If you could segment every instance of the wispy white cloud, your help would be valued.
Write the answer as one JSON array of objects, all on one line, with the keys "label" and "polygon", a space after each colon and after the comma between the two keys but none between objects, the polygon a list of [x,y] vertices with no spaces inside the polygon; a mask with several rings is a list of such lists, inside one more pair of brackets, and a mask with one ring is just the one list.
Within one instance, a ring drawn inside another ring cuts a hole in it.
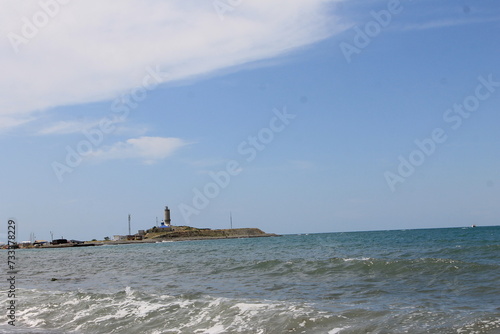
[{"label": "wispy white cloud", "polygon": [[23,116],[16,117],[10,116],[0,116],[0,132],[29,122],[35,119],[34,117],[27,117],[23,115]]},{"label": "wispy white cloud", "polygon": [[[78,134],[93,128],[99,128],[102,119],[97,120],[85,121],[77,121],[73,120],[67,121],[57,121],[40,129],[35,133],[38,135],[55,135]],[[139,136],[146,134],[149,130],[147,126],[142,125],[124,126],[124,120],[117,117],[113,119],[106,119],[106,126],[114,129],[112,133],[116,135]]]},{"label": "wispy white cloud", "polygon": [[60,121],[42,129],[37,133],[41,135],[64,134],[69,134],[79,132],[87,127],[88,126],[84,126],[81,122],[71,121]]},{"label": "wispy white cloud", "polygon": [[[146,75],[146,67],[161,68],[161,82],[189,79],[252,62],[271,58],[292,50],[321,40],[342,30],[326,6],[339,0],[260,0],[244,1],[232,11],[228,11],[222,21],[213,6],[213,1],[179,0],[97,0],[71,1],[62,6],[57,0],[50,1],[28,0],[20,1],[0,0],[0,30],[3,36],[0,40],[0,117],[10,120],[1,126],[6,128],[18,125],[34,116],[33,112],[59,106],[107,100],[114,98],[120,93],[141,85]],[[60,4],[52,9],[54,15],[45,15],[41,3]],[[52,131],[71,130],[70,124],[61,124],[59,130],[55,126]],[[27,27],[35,21],[39,27],[31,28]],[[46,22],[42,20],[44,15],[48,18]]]},{"label": "wispy white cloud", "polygon": [[493,18],[479,18],[464,18],[458,19],[454,18],[442,19],[437,19],[425,22],[419,23],[414,23],[406,24],[403,29],[406,30],[422,30],[443,28],[472,24],[491,22],[500,21],[500,18],[497,17]]},{"label": "wispy white cloud", "polygon": [[[46,127],[45,127],[38,131],[38,135],[47,135],[68,134],[79,133],[86,129],[99,126],[99,121],[58,121]],[[109,125],[111,126],[119,121],[117,118],[114,122],[110,122]]]},{"label": "wispy white cloud", "polygon": [[119,142],[110,146],[106,146],[93,152],[87,156],[87,158],[101,160],[132,159],[140,159],[146,164],[151,164],[170,156],[182,147],[188,145],[187,141],[177,138],[153,137],[147,137],[142,137],[129,139],[124,142]]}]

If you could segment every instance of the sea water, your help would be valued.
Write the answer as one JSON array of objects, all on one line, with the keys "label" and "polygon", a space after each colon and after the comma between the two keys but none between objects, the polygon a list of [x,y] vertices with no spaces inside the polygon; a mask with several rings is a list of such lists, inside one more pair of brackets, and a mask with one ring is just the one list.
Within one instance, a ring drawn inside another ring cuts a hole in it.
[{"label": "sea water", "polygon": [[[500,227],[479,227],[475,228],[460,228],[292,235],[267,238],[208,240],[77,248],[17,250],[16,301],[16,327],[7,325],[7,283],[1,284],[0,301],[5,314],[0,325],[0,333],[201,333],[315,333],[338,334],[365,333],[500,333]],[[7,258],[7,252],[1,251],[0,256]]]}]

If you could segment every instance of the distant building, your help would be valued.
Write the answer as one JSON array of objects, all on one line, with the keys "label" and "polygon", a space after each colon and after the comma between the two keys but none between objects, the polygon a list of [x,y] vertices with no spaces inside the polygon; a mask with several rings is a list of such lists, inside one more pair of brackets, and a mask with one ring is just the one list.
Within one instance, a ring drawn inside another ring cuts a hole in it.
[{"label": "distant building", "polygon": [[33,246],[37,247],[47,245],[48,243],[48,241],[44,240],[35,240],[35,243],[34,241]]},{"label": "distant building", "polygon": [[139,233],[132,235],[114,235],[113,238],[114,241],[119,241],[136,240],[143,240],[144,238],[145,233],[144,230],[140,230]]},{"label": "distant building", "polygon": [[55,239],[50,243],[53,245],[65,244],[69,243],[67,239]]}]

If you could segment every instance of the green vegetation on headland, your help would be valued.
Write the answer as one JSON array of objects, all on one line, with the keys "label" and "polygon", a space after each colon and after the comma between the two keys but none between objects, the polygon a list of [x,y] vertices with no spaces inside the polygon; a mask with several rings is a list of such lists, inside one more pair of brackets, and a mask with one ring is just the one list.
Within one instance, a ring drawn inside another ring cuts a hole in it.
[{"label": "green vegetation on headland", "polygon": [[280,235],[266,233],[257,228],[218,229],[213,230],[204,228],[198,228],[187,226],[171,226],[166,228],[158,227],[154,227],[150,229],[134,235],[120,236],[116,237],[123,237],[118,240],[111,240],[107,237],[99,241],[95,240],[83,242],[74,240],[59,239],[52,242],[27,244],[20,244],[19,248],[55,248],[78,247],[125,244],[140,243],[152,243],[166,241],[176,241],[214,239],[244,238],[265,237],[274,237]]}]

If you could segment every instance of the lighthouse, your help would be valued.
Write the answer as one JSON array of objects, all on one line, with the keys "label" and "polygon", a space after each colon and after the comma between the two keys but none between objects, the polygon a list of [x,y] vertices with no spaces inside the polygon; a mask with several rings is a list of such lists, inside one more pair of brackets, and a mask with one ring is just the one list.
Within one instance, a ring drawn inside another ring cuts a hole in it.
[{"label": "lighthouse", "polygon": [[167,205],[165,208],[164,215],[164,222],[166,226],[170,227],[171,226],[170,211],[170,210]]}]

